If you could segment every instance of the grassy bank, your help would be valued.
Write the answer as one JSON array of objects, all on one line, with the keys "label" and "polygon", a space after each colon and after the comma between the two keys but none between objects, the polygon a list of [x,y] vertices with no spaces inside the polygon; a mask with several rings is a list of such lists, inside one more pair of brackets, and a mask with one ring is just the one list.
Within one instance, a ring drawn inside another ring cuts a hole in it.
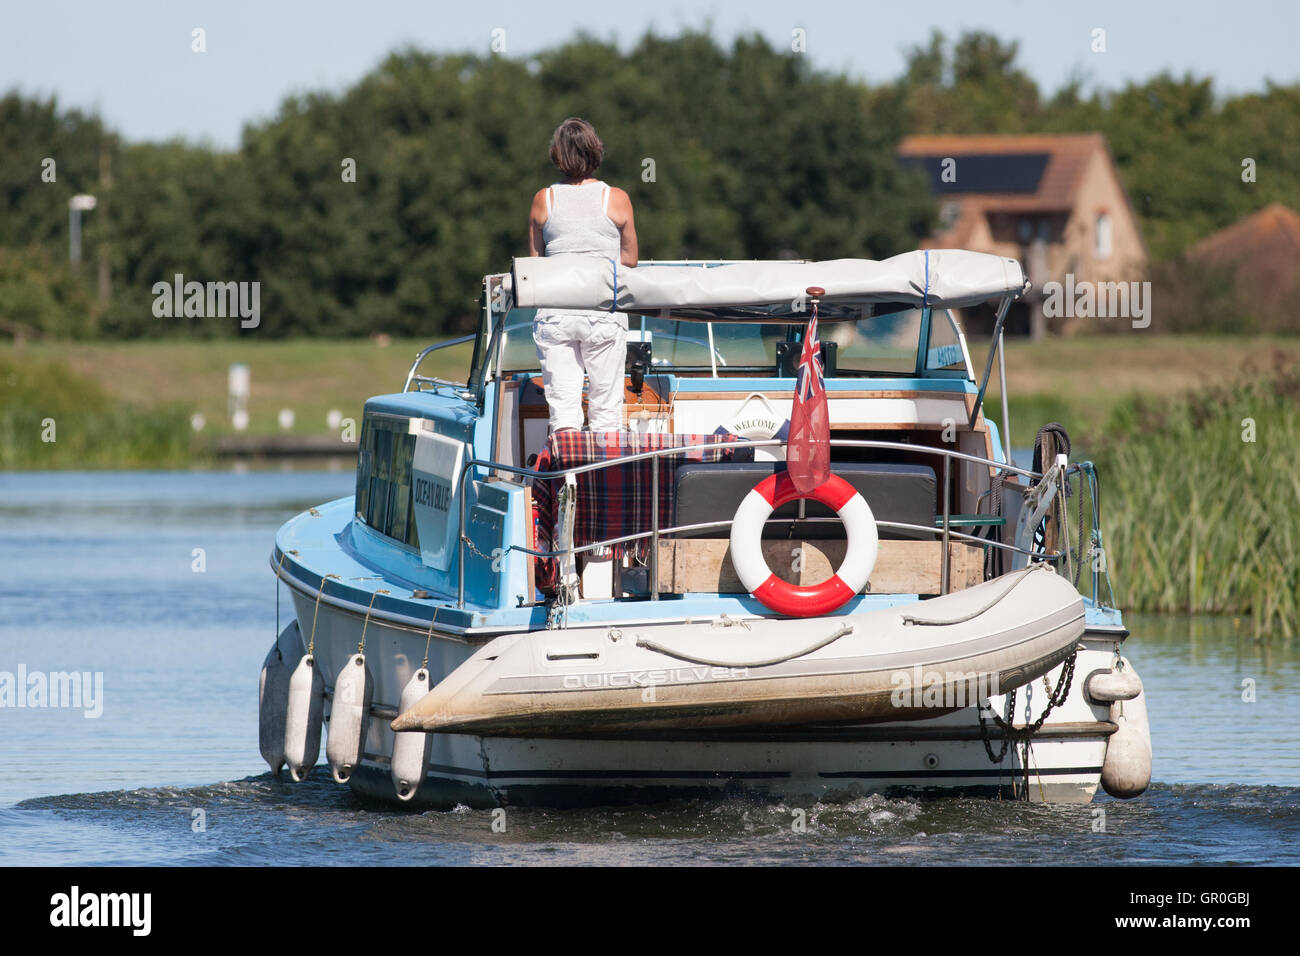
[{"label": "grassy bank", "polygon": [[[1290,337],[1211,335],[1134,334],[1085,336],[1036,342],[1015,339],[1007,344],[1007,364],[1013,444],[1017,447],[1029,447],[1038,427],[1049,420],[1064,423],[1076,440],[1104,431],[1116,410],[1138,397],[1149,400],[1174,399],[1233,382],[1255,369],[1271,368],[1279,354],[1285,362],[1300,362],[1300,339]],[[989,388],[989,414],[1000,422],[1000,402],[996,365]],[[982,374],[986,353],[981,342],[969,342],[977,375]]]},{"label": "grassy bank", "polygon": [[202,450],[194,446],[187,408],[179,402],[129,403],[108,393],[98,382],[74,373],[60,363],[28,360],[15,361],[13,356],[0,354],[0,469],[121,468],[181,466],[201,460]]},{"label": "grassy bank", "polygon": [[[112,398],[142,408],[173,402],[206,419],[205,435],[229,433],[227,406],[227,368],[236,361],[248,365],[251,373],[250,434],[279,434],[277,416],[282,407],[295,410],[294,433],[323,434],[330,409],[355,418],[368,396],[398,389],[415,354],[429,342],[398,339],[383,347],[372,340],[324,341],[159,341],[104,344],[28,343],[19,356],[9,344],[0,345],[0,360],[17,367],[54,361],[99,387]],[[1007,361],[1014,445],[1027,446],[1041,423],[1057,419],[1076,434],[1101,429],[1119,404],[1138,394],[1149,398],[1172,397],[1234,379],[1247,362],[1267,367],[1276,352],[1300,362],[1300,340],[1259,337],[1138,335],[1134,334],[1009,343]],[[462,380],[468,372],[470,346],[460,346],[432,354],[422,368],[426,373]],[[1000,418],[996,373],[989,392],[990,413]],[[981,373],[985,355],[981,343],[972,339],[972,358]]]},{"label": "grassy bank", "polygon": [[[327,430],[326,417],[332,408],[359,419],[362,404],[371,395],[399,390],[413,358],[428,341],[395,340],[385,347],[365,339],[344,341],[307,340],[251,342],[232,340],[202,341],[158,341],[103,344],[30,343],[24,347],[24,360],[61,362],[74,373],[96,382],[113,397],[132,404],[177,403],[205,418],[205,435],[230,433],[227,403],[229,366],[240,362],[250,369],[249,433],[256,435],[280,434],[277,416],[283,407],[295,411],[294,434],[322,434]],[[432,354],[422,368],[426,373],[465,379],[470,359],[470,346],[459,346]],[[12,348],[0,349],[0,357],[12,355]]]},{"label": "grassy bank", "polygon": [[[295,411],[292,434],[325,434],[331,409],[356,420],[367,397],[399,388],[413,358],[427,341],[398,339],[382,345],[372,340],[324,341],[160,341],[86,344],[47,342],[28,343],[19,354],[10,344],[0,345],[2,367],[22,372],[25,401],[34,409],[68,406],[71,394],[65,384],[71,375],[98,405],[117,407],[122,415],[158,419],[158,427],[176,427],[177,410],[201,415],[206,423],[196,442],[171,440],[163,458],[148,460],[148,446],[134,441],[117,457],[107,450],[118,438],[103,439],[97,447],[96,465],[166,464],[177,460],[176,444],[201,450],[211,438],[231,433],[227,407],[227,377],[230,364],[245,363],[251,372],[249,435],[282,434],[277,419],[281,408]],[[1171,398],[1235,379],[1245,364],[1268,365],[1276,353],[1300,362],[1300,340],[1259,337],[1133,335],[1010,342],[1007,357],[1013,445],[1026,448],[1043,422],[1061,421],[1085,448],[1089,436],[1100,434],[1117,408],[1134,397]],[[77,460],[20,444],[4,453],[3,468],[78,467]],[[466,377],[471,351],[467,344],[432,354],[421,370],[454,380]],[[1000,421],[1000,397],[995,374],[988,395],[990,416]],[[972,358],[981,373],[985,355],[980,341],[971,340]]]}]

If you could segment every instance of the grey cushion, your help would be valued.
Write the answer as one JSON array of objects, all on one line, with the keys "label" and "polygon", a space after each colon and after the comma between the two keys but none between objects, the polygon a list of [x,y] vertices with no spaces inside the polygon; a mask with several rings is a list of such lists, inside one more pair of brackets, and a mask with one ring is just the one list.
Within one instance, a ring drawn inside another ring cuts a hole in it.
[{"label": "grey cushion", "polygon": [[[937,501],[937,483],[934,469],[922,465],[848,462],[832,464],[833,473],[850,482],[869,504],[876,519],[933,527]],[[681,465],[676,472],[676,525],[685,525],[731,518],[746,495],[764,478],[785,467],[783,461]],[[777,509],[764,527],[764,539],[839,539],[845,537],[844,525],[837,520],[803,523],[787,520],[797,515],[798,501]],[[880,527],[881,539],[909,538],[935,540],[934,535]],[[835,518],[832,511],[817,501],[806,501],[807,518]],[[728,538],[729,527],[682,533],[682,537]]]}]

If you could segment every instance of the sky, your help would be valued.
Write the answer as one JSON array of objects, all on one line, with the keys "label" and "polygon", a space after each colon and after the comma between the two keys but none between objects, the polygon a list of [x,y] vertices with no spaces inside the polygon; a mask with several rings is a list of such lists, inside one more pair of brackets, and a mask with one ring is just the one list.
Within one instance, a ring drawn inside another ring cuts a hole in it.
[{"label": "sky", "polygon": [[[96,111],[130,140],[187,139],[225,148],[237,146],[244,123],[272,117],[285,95],[311,90],[342,90],[375,66],[390,50],[407,44],[438,52],[488,51],[495,35],[511,57],[525,57],[569,40],[581,30],[627,49],[649,29],[666,36],[705,27],[725,46],[739,33],[759,33],[780,49],[789,46],[793,30],[804,30],[808,54],[819,67],[879,83],[898,77],[907,49],[924,43],[936,27],[951,37],[977,28],[1020,43],[1019,63],[1048,94],[1079,73],[1091,88],[1114,89],[1165,70],[1212,77],[1219,95],[1263,90],[1267,81],[1288,84],[1300,81],[1300,0],[1229,3],[1222,0],[1108,0],[1068,4],[1038,0],[886,0],[730,0],[726,2],[605,2],[571,7],[545,2],[425,2],[410,0],[0,0],[0,91],[56,97],[63,106]],[[192,51],[194,29],[203,29],[206,52]],[[1096,29],[1105,30],[1105,52],[1092,51]]]}]

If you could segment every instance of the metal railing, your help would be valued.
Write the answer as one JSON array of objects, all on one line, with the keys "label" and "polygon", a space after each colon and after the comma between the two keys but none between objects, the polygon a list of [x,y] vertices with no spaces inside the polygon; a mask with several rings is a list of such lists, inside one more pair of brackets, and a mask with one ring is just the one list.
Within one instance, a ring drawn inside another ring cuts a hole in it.
[{"label": "metal railing", "polygon": [[468,390],[466,383],[447,380],[435,377],[421,376],[417,375],[417,371],[424,360],[429,354],[442,349],[475,341],[478,337],[477,333],[473,333],[431,345],[422,350],[414,360],[406,377],[401,391],[404,393],[409,390],[412,383],[430,384],[436,386],[449,386],[462,391]]},{"label": "metal railing", "polygon": [[[658,547],[660,536],[730,527],[735,518],[664,528],[659,527],[659,458],[699,451],[719,451],[731,448],[751,449],[784,445],[781,439],[755,440],[738,439],[734,441],[704,443],[651,450],[546,472],[473,457],[463,462],[458,478],[459,500],[457,608],[465,607],[466,525],[466,476],[471,467],[517,475],[529,479],[559,480],[589,472],[651,459],[651,530],[548,551],[513,544],[501,552],[502,556],[512,550],[544,559],[554,559],[649,538],[647,591],[651,600],[659,600]],[[1065,555],[1061,552],[1036,552],[1016,545],[955,531],[951,526],[951,463],[954,459],[1036,481],[1043,477],[1042,473],[955,450],[876,440],[830,439],[831,447],[893,450],[943,456],[943,513],[940,528],[877,520],[877,527],[940,535],[942,540],[941,593],[949,593],[949,544],[953,539],[1021,554],[1032,560],[1059,562]],[[1064,477],[1086,474],[1092,483],[1094,528],[1100,528],[1096,475],[1090,461],[1069,466]],[[1093,569],[1093,599],[1098,594],[1099,576],[1095,562]],[[808,522],[838,522],[839,518],[802,518]]]}]

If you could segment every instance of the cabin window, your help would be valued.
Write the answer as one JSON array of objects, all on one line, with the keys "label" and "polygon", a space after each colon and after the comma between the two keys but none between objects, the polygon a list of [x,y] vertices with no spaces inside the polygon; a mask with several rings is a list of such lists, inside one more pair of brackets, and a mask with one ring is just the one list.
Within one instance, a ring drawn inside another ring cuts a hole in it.
[{"label": "cabin window", "polygon": [[921,309],[905,309],[900,311],[851,322],[832,322],[821,327],[820,335],[823,340],[831,340],[838,343],[838,368],[840,373],[853,372],[914,375],[916,370],[922,313]]},{"label": "cabin window", "polygon": [[966,358],[955,321],[947,310],[932,310],[930,333],[925,366],[926,370],[942,370],[967,371]]},{"label": "cabin window", "polygon": [[1113,242],[1111,217],[1106,213],[1099,213],[1096,219],[1095,228],[1095,257],[1100,260],[1108,259],[1112,253],[1112,242]]},{"label": "cabin window", "polygon": [[358,457],[355,509],[356,518],[372,529],[418,550],[419,540],[412,505],[412,465],[416,438],[410,434],[408,419],[368,415],[364,419]]},{"label": "cabin window", "polygon": [[[772,368],[776,360],[776,346],[786,335],[782,326],[722,321],[713,323],[713,351],[710,355],[709,331],[706,323],[632,315],[628,317],[629,327],[634,330],[643,329],[651,334],[653,365],[657,371],[666,369],[709,371],[715,362],[721,372],[729,368]],[[511,312],[506,321],[502,363],[504,373],[537,371],[539,364],[532,333],[533,310],[518,309]]]}]

